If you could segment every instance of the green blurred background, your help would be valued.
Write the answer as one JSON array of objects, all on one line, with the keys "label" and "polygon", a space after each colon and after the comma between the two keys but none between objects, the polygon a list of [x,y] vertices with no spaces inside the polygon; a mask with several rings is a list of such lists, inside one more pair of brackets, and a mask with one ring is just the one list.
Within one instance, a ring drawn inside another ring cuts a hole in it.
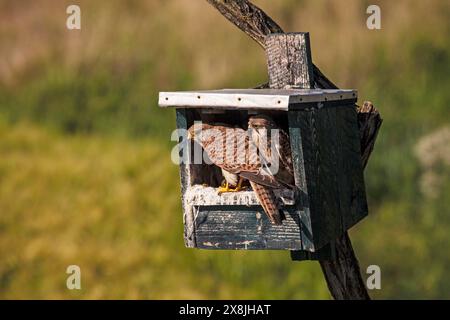
[{"label": "green blurred background", "polygon": [[[177,167],[170,160],[170,134],[174,127],[174,111],[157,109],[158,91],[167,91],[229,87],[246,88],[265,82],[267,78],[264,51],[222,17],[203,0],[110,0],[92,1],[0,0],[0,298],[165,298],[330,299],[318,262],[291,263],[288,252],[210,252],[184,248]],[[267,12],[287,31],[310,31],[314,61],[339,87],[359,89],[360,101],[371,100],[381,112],[384,122],[365,175],[371,215],[351,230],[351,237],[365,277],[367,265],[380,265],[382,273],[382,289],[369,292],[376,298],[450,298],[450,36],[450,4],[449,0],[419,1],[255,0]],[[377,3],[382,9],[382,30],[372,32],[366,28],[366,7]],[[66,6],[81,5],[82,31],[66,30]],[[66,267],[72,264],[81,266],[82,291],[66,289]]]}]

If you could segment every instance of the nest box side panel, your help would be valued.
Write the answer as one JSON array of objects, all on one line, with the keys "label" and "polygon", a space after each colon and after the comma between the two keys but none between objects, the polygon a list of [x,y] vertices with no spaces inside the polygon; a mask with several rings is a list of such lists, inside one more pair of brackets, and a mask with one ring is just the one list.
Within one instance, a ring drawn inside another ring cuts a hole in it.
[{"label": "nest box side panel", "polygon": [[289,110],[289,115],[292,149],[296,174],[296,184],[300,191],[299,197],[304,209],[305,215],[301,220],[307,227],[310,237],[302,229],[302,240],[307,239],[304,243],[306,250],[317,251],[333,241],[367,215],[367,208],[362,167],[360,157],[359,134],[355,105],[344,105],[338,106],[326,103],[319,108],[317,106],[300,110]]},{"label": "nest box side panel", "polygon": [[312,215],[313,226],[320,230],[315,239],[316,246],[321,247],[343,234],[346,229],[343,224],[344,216],[349,213],[342,206],[342,199],[349,196],[348,191],[341,187],[343,178],[351,174],[342,168],[342,164],[347,161],[347,156],[341,146],[346,142],[341,140],[354,138],[339,134],[340,130],[338,123],[340,117],[338,112],[353,107],[336,106],[332,106],[310,111],[312,121],[311,124],[316,131],[316,144],[315,148],[317,156],[316,175],[318,187],[316,194],[320,209]]},{"label": "nest box side panel", "polygon": [[[183,213],[184,231],[184,238],[185,246],[191,248],[195,247],[194,226],[194,219],[193,212],[191,208],[185,205],[185,196],[188,189],[190,185],[189,172],[189,165],[182,161],[181,161],[179,166],[180,174],[181,196],[182,209]],[[188,121],[189,114],[188,110],[184,109],[176,109],[176,120],[177,128],[187,130],[188,128]],[[186,159],[187,155],[182,152],[188,152],[187,143],[188,145],[187,137],[179,136],[179,153],[180,159]]]},{"label": "nest box side panel", "polygon": [[301,228],[302,249],[308,251],[314,251],[313,234],[311,219],[311,205],[309,199],[309,192],[306,181],[305,157],[303,151],[303,144],[308,144],[309,137],[304,136],[304,131],[302,134],[302,116],[299,111],[289,111],[289,132],[291,147],[292,158],[293,162],[295,183],[299,193],[296,194],[296,205],[298,209]]},{"label": "nest box side panel", "polygon": [[[316,251],[332,241],[342,232],[341,216],[339,205],[339,194],[337,184],[336,164],[337,160],[335,112],[334,108],[326,108],[320,109],[311,108],[300,111],[290,111],[289,116],[292,136],[291,141],[296,173],[301,179],[296,180],[297,186],[300,190],[301,201],[306,215],[302,221],[309,226],[309,234],[305,234],[308,240],[309,247],[304,247],[312,251]],[[301,144],[296,141],[296,136],[300,136]],[[295,154],[302,153],[302,159]]]},{"label": "nest box side panel", "polygon": [[368,211],[361,157],[360,140],[356,109],[354,105],[349,106],[336,109],[336,119],[339,154],[341,155],[339,165],[338,176],[340,200],[340,205],[342,213],[342,226],[343,230],[348,230],[358,222],[368,215]]}]

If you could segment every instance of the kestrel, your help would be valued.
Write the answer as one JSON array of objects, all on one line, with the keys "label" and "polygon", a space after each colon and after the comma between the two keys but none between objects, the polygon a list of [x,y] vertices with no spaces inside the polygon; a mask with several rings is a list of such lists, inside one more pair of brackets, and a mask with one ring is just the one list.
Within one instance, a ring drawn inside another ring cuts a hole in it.
[{"label": "kestrel", "polygon": [[270,169],[276,180],[286,187],[293,189],[295,184],[292,158],[289,137],[286,132],[277,126],[273,119],[266,115],[257,115],[249,118],[248,127],[252,142],[256,145],[261,155],[259,156],[272,168]]},{"label": "kestrel", "polygon": [[[221,172],[225,180],[224,182],[218,190],[219,194],[227,192],[238,192],[242,190],[243,190],[242,183],[243,183],[243,179],[238,176],[237,174],[233,173],[230,172],[222,168],[221,167]],[[228,128],[234,128],[224,123],[217,123],[214,125],[218,126],[222,126]]]},{"label": "kestrel", "polygon": [[[189,138],[194,140],[202,146],[212,163],[221,168],[227,183],[226,188],[220,187],[218,192],[240,191],[243,179],[249,180],[253,190],[264,210],[272,223],[279,225],[282,219],[273,190],[293,186],[292,163],[289,145],[285,145],[285,133],[280,142],[274,144],[280,150],[268,153],[260,151],[262,139],[258,140],[256,138],[261,136],[263,128],[277,129],[276,124],[267,117],[252,117],[249,122],[251,128],[248,132],[240,128],[231,128],[226,126],[205,124],[190,126],[189,131]],[[288,155],[283,155],[283,160],[279,161],[279,170],[275,173],[272,165],[275,155],[289,151]],[[239,177],[236,189],[229,189],[229,184],[233,184],[235,176]],[[290,167],[285,163],[291,163]]]}]

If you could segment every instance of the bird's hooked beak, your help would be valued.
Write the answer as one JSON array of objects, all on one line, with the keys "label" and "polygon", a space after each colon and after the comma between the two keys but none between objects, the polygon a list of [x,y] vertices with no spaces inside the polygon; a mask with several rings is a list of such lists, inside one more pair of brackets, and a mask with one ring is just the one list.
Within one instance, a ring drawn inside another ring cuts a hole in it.
[{"label": "bird's hooked beak", "polygon": [[261,114],[259,115],[253,116],[249,118],[248,127],[254,129],[258,129],[271,127],[273,122],[273,120],[268,116]]}]

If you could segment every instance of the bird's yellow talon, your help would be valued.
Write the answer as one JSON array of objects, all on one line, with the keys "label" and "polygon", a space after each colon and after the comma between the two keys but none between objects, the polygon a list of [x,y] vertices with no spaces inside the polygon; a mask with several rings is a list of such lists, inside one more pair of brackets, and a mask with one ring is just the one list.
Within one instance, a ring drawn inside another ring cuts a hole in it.
[{"label": "bird's yellow talon", "polygon": [[223,193],[232,192],[239,192],[245,189],[245,187],[242,187],[242,185],[243,179],[241,178],[240,177],[237,185],[235,188],[231,188],[228,183],[229,182],[225,182],[225,186],[223,183],[218,189],[218,193],[219,195]]},{"label": "bird's yellow talon", "polygon": [[230,192],[231,189],[230,188],[228,182],[225,182],[225,187],[224,184],[220,185],[222,186],[218,188],[218,194],[221,195],[223,193]]}]

